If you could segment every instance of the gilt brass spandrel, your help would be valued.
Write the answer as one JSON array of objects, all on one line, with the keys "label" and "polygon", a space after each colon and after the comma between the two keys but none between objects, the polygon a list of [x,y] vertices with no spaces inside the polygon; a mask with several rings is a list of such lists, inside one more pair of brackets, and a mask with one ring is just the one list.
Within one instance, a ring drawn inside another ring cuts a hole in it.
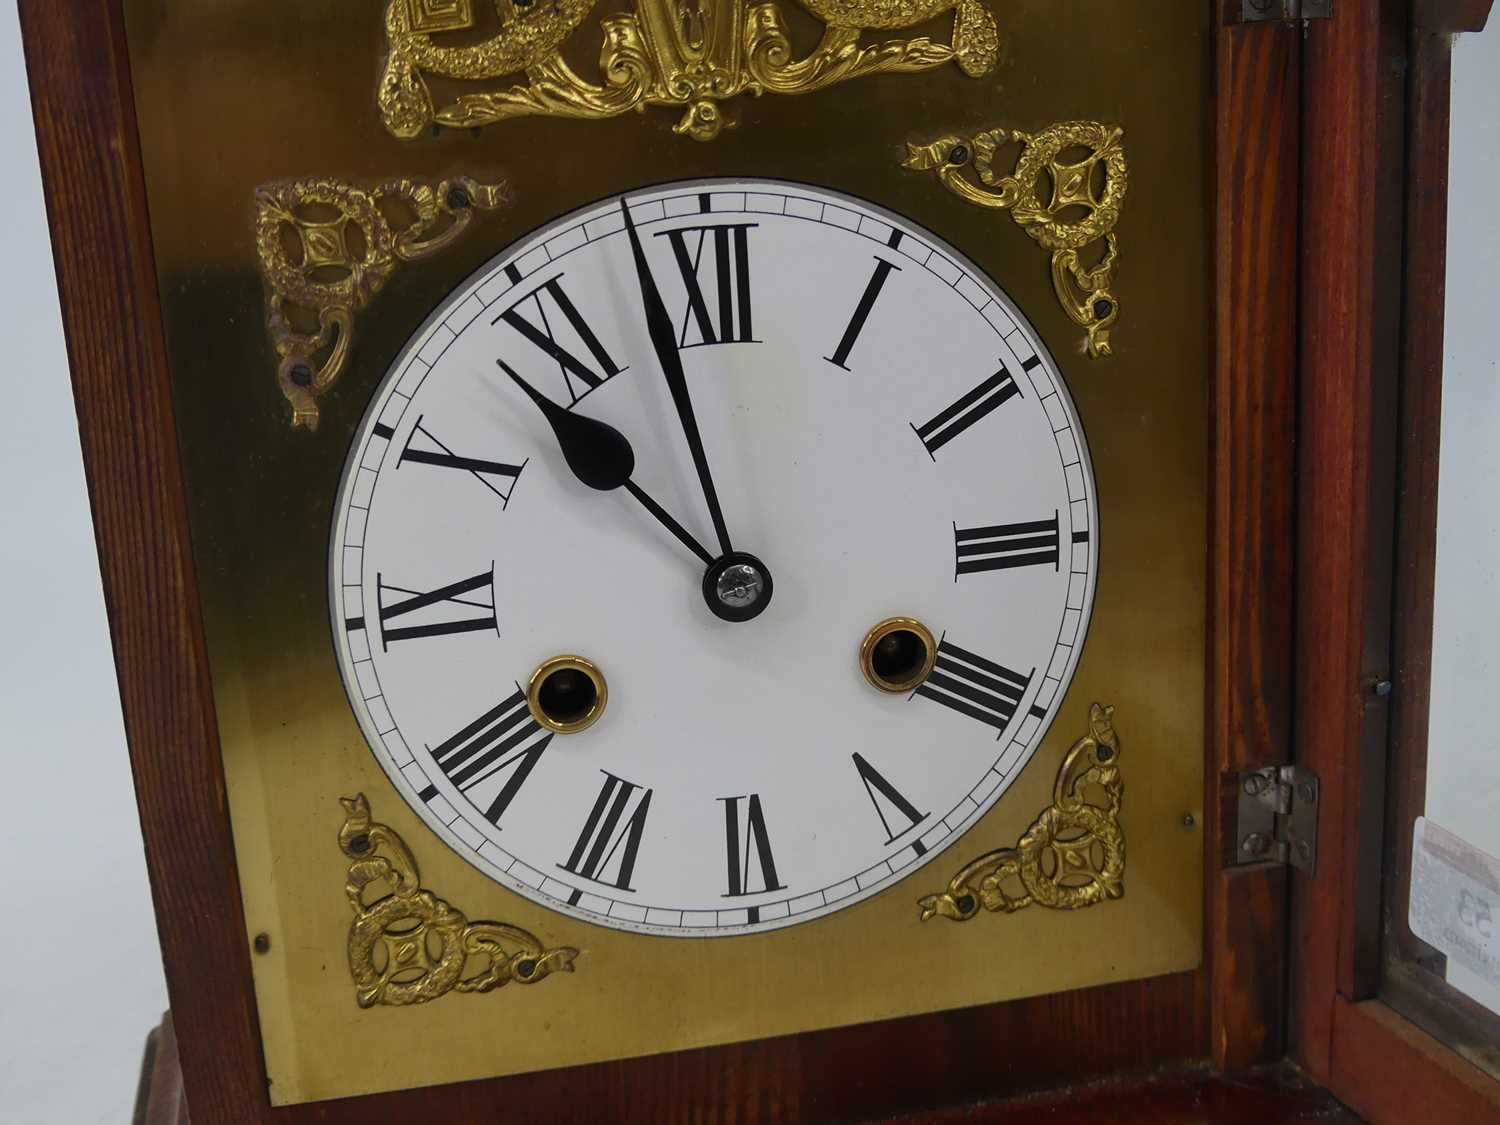
[{"label": "gilt brass spandrel", "polygon": [[[1087,331],[1087,354],[1094,358],[1111,355],[1110,332],[1119,315],[1119,301],[1112,289],[1121,255],[1116,230],[1128,190],[1128,165],[1121,127],[1079,120],[1050,126],[1033,135],[1016,129],[994,128],[968,136],[948,135],[926,144],[909,144],[904,167],[935,172],[942,184],[964,201],[986,208],[1005,210],[1039,245],[1052,252],[1052,278],[1058,300],[1068,317]],[[993,166],[1000,148],[1012,141],[1021,147],[1012,173],[998,174]],[[1102,241],[1103,247],[1086,266],[1081,253]],[[1065,153],[1082,150],[1078,159],[1064,160]]]},{"label": "gilt brass spandrel", "polygon": [[1011,914],[1035,905],[1054,910],[1078,910],[1123,897],[1126,853],[1120,818],[1124,787],[1119,762],[1119,743],[1113,725],[1114,706],[1091,705],[1088,733],[1070,747],[1058,771],[1052,801],[1013,846],[986,853],[964,865],[944,891],[923,897],[919,904],[923,921],[936,917],[968,922],[982,909]]},{"label": "gilt brass spandrel", "polygon": [[[1196,0],[1061,0],[996,7],[1004,33],[996,70],[976,80],[953,65],[832,85],[811,98],[740,97],[731,104],[741,126],[704,145],[674,135],[669,110],[563,122],[534,116],[402,142],[386,132],[373,91],[385,43],[379,3],[355,20],[347,0],[126,0],[126,12],[190,517],[241,884],[251,933],[271,933],[271,953],[251,959],[273,1101],[281,1104],[724,1043],[1148,976],[1193,967],[1201,953],[1201,839],[1180,829],[1184,811],[1201,812],[1208,354],[1208,9]],[[833,918],[756,938],[684,943],[561,925],[556,914],[504,891],[438,843],[380,772],[353,722],[329,644],[325,580],[330,510],[348,440],[392,356],[458,281],[528,230],[582,203],[660,180],[737,174],[812,181],[889,206],[959,247],[1025,308],[1070,381],[1100,484],[1104,562],[1088,647],[1054,730],[996,808],[955,846],[955,861],[1014,845],[1053,796],[1056,763],[1088,722],[1088,700],[1115,699],[1128,717],[1130,797],[1119,814],[1130,843],[1129,895],[1096,910],[1035,910],[961,927],[919,922],[912,900],[929,887],[911,881]],[[480,220],[441,254],[400,267],[358,324],[337,392],[322,399],[318,439],[291,432],[266,325],[253,218],[254,188],[315,173],[366,186],[398,175],[434,185],[457,174],[512,186],[513,204]],[[1062,315],[1036,241],[1005,215],[963,203],[925,174],[900,168],[906,145],[1008,124],[1024,128],[1089,118],[1127,128],[1132,187],[1116,231],[1131,255],[1123,282],[1130,330],[1116,333],[1108,379],[1081,354],[1078,327]],[[358,1009],[344,953],[351,914],[340,893],[347,866],[330,842],[330,801],[358,791],[419,855],[424,882],[476,917],[500,919],[580,952],[577,974],[490,996]],[[372,1063],[370,1043],[401,1040]]]},{"label": "gilt brass spandrel", "polygon": [[[366,797],[340,798],[346,815],[338,834],[339,847],[350,860],[344,892],[353,914],[347,942],[348,963],[359,1006],[425,1004],[452,992],[485,994],[509,983],[534,984],[557,972],[573,972],[579,950],[569,947],[548,948],[531,932],[506,923],[486,921],[470,922],[463,913],[422,886],[416,860],[398,833],[373,819]],[[371,893],[372,886],[387,891]]]},{"label": "gilt brass spandrel", "polygon": [[368,190],[332,178],[320,177],[262,185],[255,191],[255,237],[262,277],[266,285],[266,326],[280,361],[276,369],[276,383],[291,406],[291,426],[316,431],[321,417],[317,400],[334,388],[348,361],[355,318],[373,302],[401,263],[420,260],[447,247],[464,233],[477,212],[497,210],[508,201],[504,185],[483,185],[467,177],[455,177],[435,185],[397,179]]}]

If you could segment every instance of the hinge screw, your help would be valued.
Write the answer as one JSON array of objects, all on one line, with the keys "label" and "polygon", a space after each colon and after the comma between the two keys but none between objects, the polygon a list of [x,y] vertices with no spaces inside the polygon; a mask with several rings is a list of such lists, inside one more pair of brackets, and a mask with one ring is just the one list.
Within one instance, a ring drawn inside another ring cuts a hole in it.
[{"label": "hinge screw", "polygon": [[1382,679],[1374,683],[1372,690],[1377,697],[1385,697],[1390,695],[1393,689],[1393,683],[1388,679]]},{"label": "hinge screw", "polygon": [[1312,803],[1314,799],[1314,790],[1312,785],[1308,783],[1303,783],[1298,789],[1298,795],[1300,800],[1304,803]]},{"label": "hinge screw", "polygon": [[1242,842],[1242,850],[1251,855],[1262,855],[1270,850],[1270,839],[1261,833],[1251,833]]},{"label": "hinge screw", "polygon": [[1246,795],[1253,797],[1258,796],[1266,790],[1267,780],[1262,774],[1253,773],[1243,778],[1242,787]]}]

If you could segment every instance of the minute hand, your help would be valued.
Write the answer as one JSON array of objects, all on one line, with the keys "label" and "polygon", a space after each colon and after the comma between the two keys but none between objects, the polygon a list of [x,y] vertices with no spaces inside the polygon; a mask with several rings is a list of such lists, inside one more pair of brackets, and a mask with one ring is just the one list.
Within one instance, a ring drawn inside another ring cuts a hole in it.
[{"label": "minute hand", "polygon": [[726,556],[733,550],[707,460],[687,385],[672,320],[653,278],[626,200],[623,196],[620,203],[641,289],[646,320],[652,344],[678,414],[722,552]]}]

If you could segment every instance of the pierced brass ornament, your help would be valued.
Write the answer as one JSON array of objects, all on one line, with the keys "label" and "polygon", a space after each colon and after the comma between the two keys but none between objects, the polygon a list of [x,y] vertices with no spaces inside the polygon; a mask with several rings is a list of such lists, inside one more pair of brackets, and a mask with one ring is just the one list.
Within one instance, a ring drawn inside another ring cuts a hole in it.
[{"label": "pierced brass ornament", "polygon": [[[979,77],[995,68],[1000,36],[994,17],[981,0],[799,0],[802,6],[826,25],[820,42],[804,58],[796,59],[779,4],[744,0],[635,0],[635,12],[603,17],[598,85],[585,80],[564,61],[562,48],[594,7],[594,0],[494,0],[494,13],[481,14],[475,0],[389,0],[386,11],[387,57],[377,96],[386,128],[397,138],[412,139],[435,125],[467,129],[529,114],[593,120],[653,105],[685,108],[673,132],[706,142],[728,125],[719,103],[746,93],[802,94],[868,74],[921,72],[953,61],[968,75]],[[955,14],[950,45],[920,37],[860,46],[863,31],[910,28],[951,11]],[[424,74],[471,83],[516,77],[514,85],[460,95],[437,106]],[[433,36],[456,31],[471,34],[440,44]],[[476,43],[471,35],[488,27],[492,34]]]},{"label": "pierced brass ornament", "polygon": [[1078,910],[1124,895],[1125,840],[1118,819],[1123,796],[1123,783],[1118,765],[1119,746],[1112,722],[1113,706],[1091,705],[1089,734],[1075,742],[1068,752],[1056,778],[1053,804],[1041,813],[1014,848],[999,849],[981,856],[961,869],[942,893],[923,897],[919,903],[922,921],[939,915],[957,922],[975,918],[981,906],[992,912],[1014,913],[1034,904],[1057,910]]},{"label": "pierced brass ornament", "polygon": [[276,182],[256,189],[256,244],[266,291],[267,328],[279,358],[277,382],[292,408],[292,426],[316,431],[320,418],[318,399],[333,388],[347,364],[355,316],[372,302],[401,263],[422,259],[452,244],[472,222],[475,212],[495,210],[509,201],[503,185],[488,186],[460,176],[433,186],[409,180],[392,181],[369,190],[328,178]]},{"label": "pierced brass ornament", "polygon": [[[368,803],[363,795],[340,799],[347,815],[338,835],[341,849],[351,861],[344,890],[354,914],[348,937],[348,960],[360,1008],[426,1003],[450,992],[489,992],[511,981],[530,985],[556,972],[571,972],[579,950],[566,947],[548,949],[530,932],[501,922],[471,922],[459,911],[421,887],[416,862],[400,837],[389,827],[372,821]],[[383,882],[391,888],[390,894],[367,902],[366,890],[372,883]]]},{"label": "pierced brass ornament", "polygon": [[[1012,218],[1052,255],[1052,276],[1055,292],[1067,316],[1087,331],[1086,353],[1092,358],[1111,355],[1110,332],[1118,318],[1119,303],[1112,290],[1120,252],[1114,229],[1120,217],[1128,188],[1128,166],[1121,127],[1077,120],[1053,125],[1035,134],[996,128],[967,137],[949,134],[925,145],[909,144],[904,167],[935,172],[948,189],[966,201],[984,207],[1011,211]],[[996,174],[992,165],[1000,148],[1011,143],[1022,146],[1012,175]],[[1103,240],[1087,265],[1082,252]],[[1085,154],[1075,161],[1062,158],[1077,150]],[[970,168],[978,183],[964,174]]]}]

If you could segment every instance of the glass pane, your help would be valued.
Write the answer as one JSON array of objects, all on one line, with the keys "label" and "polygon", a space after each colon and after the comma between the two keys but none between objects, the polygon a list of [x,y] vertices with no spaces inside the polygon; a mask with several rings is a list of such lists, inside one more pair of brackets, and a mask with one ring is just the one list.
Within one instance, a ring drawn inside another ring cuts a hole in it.
[{"label": "glass pane", "polygon": [[[1500,120],[1493,111],[1500,94],[1500,34],[1461,36],[1455,44],[1446,328],[1426,817],[1473,848],[1500,857],[1500,756],[1496,752],[1497,731],[1490,703],[1500,675],[1500,478],[1500,363],[1495,352],[1493,272],[1500,257],[1500,215],[1495,211],[1493,185],[1500,180]],[[1493,1010],[1500,1011],[1500,901],[1488,902],[1465,886],[1473,901],[1461,903],[1461,932],[1449,939],[1456,945],[1473,944],[1472,952],[1447,957],[1448,982]],[[1492,964],[1484,975],[1457,962],[1487,955]]]},{"label": "glass pane", "polygon": [[[1500,217],[1494,209],[1493,185],[1500,180],[1500,119],[1492,112],[1500,93],[1500,32],[1460,36],[1454,44],[1446,291],[1429,700],[1424,760],[1419,716],[1399,726],[1394,755],[1392,848],[1397,874],[1389,907],[1383,996],[1393,1006],[1491,1072],[1500,1074],[1500,816],[1500,758],[1490,704],[1500,677],[1500,502],[1500,363],[1494,345],[1493,271],[1500,258]],[[1398,651],[1398,706],[1420,706],[1422,651],[1415,635]],[[1423,461],[1420,438],[1408,454],[1402,503],[1422,505]],[[1420,623],[1427,591],[1404,586],[1397,617]],[[1402,555],[1409,567],[1421,567],[1419,510]],[[1410,420],[1413,432],[1428,426],[1430,413],[1418,406]],[[1417,167],[1412,173],[1436,184],[1438,169]],[[1409,896],[1399,874],[1409,856]],[[1422,356],[1407,378],[1424,378]],[[1421,294],[1412,293],[1410,307],[1419,306]],[[1420,385],[1410,401],[1423,402]]]}]

